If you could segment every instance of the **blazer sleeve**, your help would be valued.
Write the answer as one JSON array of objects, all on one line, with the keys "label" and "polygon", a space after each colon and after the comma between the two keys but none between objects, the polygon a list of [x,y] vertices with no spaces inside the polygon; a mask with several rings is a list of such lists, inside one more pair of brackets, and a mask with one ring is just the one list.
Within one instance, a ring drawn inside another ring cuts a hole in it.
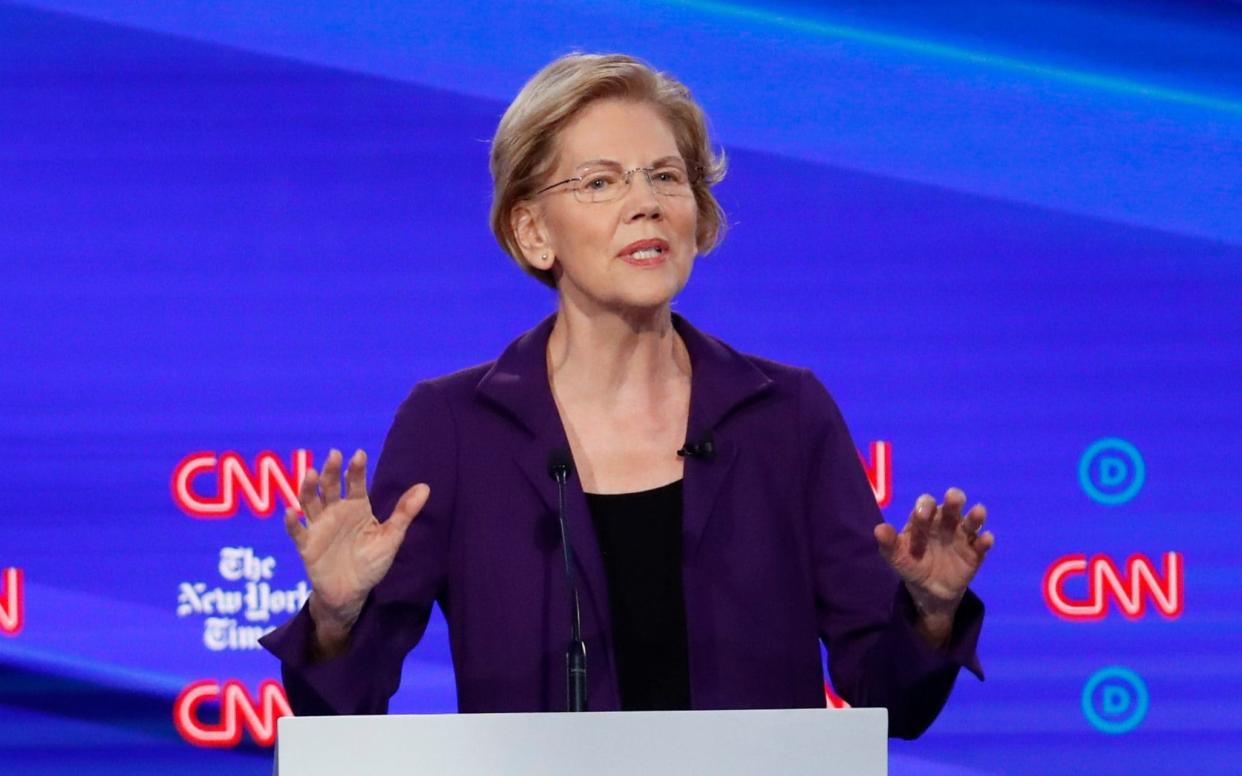
[{"label": "blazer sleeve", "polygon": [[432,383],[419,383],[398,409],[377,463],[369,493],[373,512],[381,521],[389,518],[401,494],[415,483],[426,482],[431,490],[427,504],[409,527],[390,571],[370,593],[351,635],[347,651],[329,661],[313,661],[314,625],[306,606],[289,621],[260,640],[264,647],[281,659],[282,679],[292,709],[296,715],[368,714],[387,713],[389,700],[398,688],[404,658],[423,636],[433,603],[445,593],[448,562],[448,544],[455,489],[457,441],[449,406]]},{"label": "blazer sleeve", "polygon": [[945,704],[961,666],[984,678],[975,650],[983,618],[983,602],[969,589],[959,608],[948,645],[940,650],[930,647],[916,631],[918,615],[912,599],[897,574],[879,553],[873,530],[883,519],[842,415],[826,389],[812,373],[805,370],[800,391],[799,408],[816,601],[819,634],[828,651],[828,669],[834,691],[854,707],[887,707],[889,714],[889,736],[913,739],[925,731]]}]

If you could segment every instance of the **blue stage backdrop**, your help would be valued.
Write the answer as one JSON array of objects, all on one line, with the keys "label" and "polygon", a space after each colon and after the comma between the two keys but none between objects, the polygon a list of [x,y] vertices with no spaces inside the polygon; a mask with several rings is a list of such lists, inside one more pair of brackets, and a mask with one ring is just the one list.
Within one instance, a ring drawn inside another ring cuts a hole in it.
[{"label": "blue stage backdrop", "polygon": [[[0,772],[27,774],[269,774],[275,718],[287,709],[276,663],[255,640],[295,611],[309,591],[280,519],[301,473],[335,447],[377,452],[395,408],[416,381],[487,360],[554,307],[553,295],[513,267],[488,233],[487,143],[509,98],[545,61],[571,50],[634,52],[685,80],[705,105],[732,167],[719,192],[733,227],[722,249],[700,260],[676,310],[742,350],[813,368],[842,405],[887,518],[900,525],[917,495],[957,485],[988,506],[998,544],[975,583],[989,609],[980,648],[987,681],[963,675],[941,718],[919,742],[891,744],[892,774],[1236,773],[1242,753],[1242,565],[1238,564],[1242,380],[1242,9],[1230,2],[889,3],[549,2],[70,0],[0,4],[0,493]],[[445,628],[438,618],[408,661],[394,711],[447,712],[456,708]]]}]

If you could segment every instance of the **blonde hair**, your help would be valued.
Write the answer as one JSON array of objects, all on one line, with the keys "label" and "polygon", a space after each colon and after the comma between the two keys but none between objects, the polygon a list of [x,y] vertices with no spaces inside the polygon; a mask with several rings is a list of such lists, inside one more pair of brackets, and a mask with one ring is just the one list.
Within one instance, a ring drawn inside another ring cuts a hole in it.
[{"label": "blonde hair", "polygon": [[502,116],[491,145],[490,168],[494,186],[490,222],[497,241],[522,269],[550,287],[556,287],[552,273],[529,265],[515,236],[510,219],[512,208],[542,187],[556,163],[555,146],[558,133],[587,105],[599,99],[618,98],[648,103],[662,113],[671,127],[680,153],[690,169],[699,171],[693,189],[697,207],[696,245],[700,253],[707,254],[722,240],[726,227],[725,214],[710,189],[723,178],[727,164],[723,153],[715,154],[710,145],[705,114],[683,83],[635,58],[620,54],[571,54],[555,59],[527,82]]}]

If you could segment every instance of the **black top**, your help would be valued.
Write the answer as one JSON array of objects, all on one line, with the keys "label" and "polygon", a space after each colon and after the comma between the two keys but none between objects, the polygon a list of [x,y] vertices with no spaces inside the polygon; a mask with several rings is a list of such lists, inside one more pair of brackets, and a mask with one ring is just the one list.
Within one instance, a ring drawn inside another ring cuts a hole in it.
[{"label": "black top", "polygon": [[621,703],[623,710],[671,710],[691,708],[686,623],[682,581],[682,480],[655,489],[627,494],[585,494],[602,553],[608,584]]}]

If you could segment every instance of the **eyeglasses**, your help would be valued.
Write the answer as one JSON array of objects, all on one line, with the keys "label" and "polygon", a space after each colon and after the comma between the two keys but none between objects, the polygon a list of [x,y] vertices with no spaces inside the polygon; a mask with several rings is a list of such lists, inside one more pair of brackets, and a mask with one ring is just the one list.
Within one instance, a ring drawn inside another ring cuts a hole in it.
[{"label": "eyeglasses", "polygon": [[604,161],[589,162],[576,169],[577,175],[547,186],[534,193],[535,197],[566,184],[573,184],[572,190],[578,202],[591,203],[601,203],[618,199],[628,192],[633,174],[637,172],[643,173],[654,193],[663,196],[689,196],[693,194],[693,185],[697,180],[696,169],[687,167],[680,159],[664,159],[649,167],[640,167],[624,170],[616,163]]}]

